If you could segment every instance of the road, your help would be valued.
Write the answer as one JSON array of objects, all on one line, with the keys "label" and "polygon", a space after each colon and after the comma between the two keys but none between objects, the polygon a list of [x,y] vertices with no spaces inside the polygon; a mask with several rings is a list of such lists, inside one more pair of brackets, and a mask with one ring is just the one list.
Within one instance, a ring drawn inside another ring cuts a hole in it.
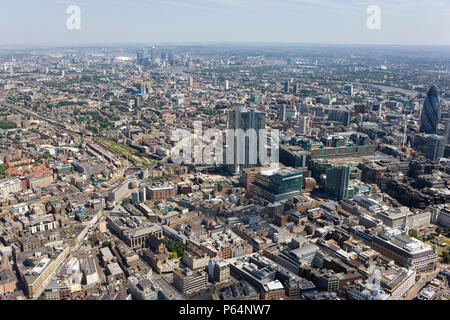
[{"label": "road", "polygon": [[417,281],[414,287],[409,291],[407,295],[403,300],[413,300],[415,297],[426,284],[435,278],[438,274],[444,267],[440,265],[439,264],[437,268],[434,272],[423,274],[421,274],[421,278]]}]

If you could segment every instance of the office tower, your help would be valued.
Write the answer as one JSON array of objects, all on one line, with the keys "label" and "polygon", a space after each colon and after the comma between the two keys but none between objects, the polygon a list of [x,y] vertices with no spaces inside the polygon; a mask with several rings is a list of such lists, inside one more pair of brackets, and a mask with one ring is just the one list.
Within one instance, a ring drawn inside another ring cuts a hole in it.
[{"label": "office tower", "polygon": [[309,128],[309,118],[306,116],[304,116],[299,118],[298,128],[296,131],[296,133],[301,134],[305,134],[308,132]]},{"label": "office tower", "polygon": [[327,273],[322,275],[319,279],[318,286],[321,291],[332,292],[336,292],[338,291],[339,283],[339,279],[335,274]]},{"label": "office tower", "polygon": [[433,161],[437,161],[444,156],[445,146],[445,137],[433,134],[428,135],[426,134],[417,134],[414,139],[414,147],[421,151],[425,157]]},{"label": "office tower", "polygon": [[142,100],[142,96],[138,95],[134,98],[135,106],[139,108],[141,106]]},{"label": "office tower", "polygon": [[139,189],[139,201],[141,202],[145,202],[147,200],[146,193],[146,188],[143,187]]},{"label": "office tower", "polygon": [[193,87],[193,77],[189,77],[189,87]]},{"label": "office tower", "polygon": [[341,122],[344,126],[349,126],[350,124],[350,112],[349,110],[339,109],[333,109],[328,112],[328,120],[333,121]]},{"label": "office tower", "polygon": [[420,131],[429,134],[435,134],[439,120],[440,122],[441,115],[441,110],[439,93],[435,84],[429,90],[426,97],[422,111],[421,118],[421,124]]},{"label": "office tower", "polygon": [[284,87],[284,91],[285,93],[289,93],[290,91],[290,82],[288,81],[286,81]]},{"label": "office tower", "polygon": [[180,293],[185,294],[190,294],[201,290],[206,288],[208,283],[208,274],[203,271],[198,271],[194,272],[188,269],[184,269],[182,270],[175,270],[173,273],[173,285]]},{"label": "office tower", "polygon": [[227,262],[223,260],[217,261],[210,260],[208,264],[208,271],[209,275],[212,280],[213,281],[218,283],[225,282],[230,280],[230,264]]},{"label": "office tower", "polygon": [[135,204],[140,202],[139,196],[139,192],[137,191],[133,191],[131,194],[130,199],[132,204]]},{"label": "office tower", "polygon": [[227,90],[229,89],[229,80],[225,80],[224,89]]},{"label": "office tower", "polygon": [[150,56],[147,48],[144,48],[137,52],[137,64],[140,65],[147,65]]},{"label": "office tower", "polygon": [[[239,141],[239,137],[234,134],[233,159],[232,164],[230,164],[227,158],[228,169],[236,174],[240,172],[241,168],[247,168],[256,166],[260,161],[258,152],[259,150],[259,131],[265,129],[266,121],[266,114],[264,113],[253,110],[243,111],[244,105],[240,104],[236,104],[233,111],[228,112],[228,129],[239,130],[237,129],[242,129],[244,134],[248,132],[249,128],[255,130],[256,136],[256,145],[254,141],[250,141],[250,136],[245,134],[243,146]],[[243,151],[245,155],[241,155]]]},{"label": "office tower", "polygon": [[379,234],[372,239],[372,248],[376,251],[387,257],[391,257],[397,264],[403,267],[409,267],[419,273],[424,272],[430,272],[435,270],[438,264],[438,255],[436,247],[433,247],[414,238],[409,238],[403,235],[387,231],[382,232],[384,233]]},{"label": "office tower", "polygon": [[354,95],[353,86],[354,85],[348,84],[346,85],[344,85],[344,92],[346,92],[352,96]]},{"label": "office tower", "polygon": [[153,63],[157,62],[157,60],[160,60],[160,53],[158,49],[154,46],[151,49],[151,59]]},{"label": "office tower", "polygon": [[169,64],[173,65],[175,60],[174,54],[171,52],[166,56],[168,56],[168,60]]},{"label": "office tower", "polygon": [[146,91],[146,87],[144,83],[140,83],[139,86],[139,91],[143,94],[147,93]]},{"label": "office tower", "polygon": [[445,124],[445,128],[444,132],[445,136],[445,144],[450,144],[450,118],[447,118]]},{"label": "office tower", "polygon": [[341,166],[333,166],[327,169],[326,173],[325,190],[325,195],[338,201],[348,198],[348,186],[350,170],[350,166],[343,165]]},{"label": "office tower", "polygon": [[250,185],[249,189],[249,193],[260,197],[272,202],[282,201],[280,200],[290,199],[301,194],[301,190],[303,178],[303,174],[301,170],[297,170],[292,168],[286,168],[282,169],[271,169],[262,171],[256,174],[253,181]]},{"label": "office tower", "polygon": [[279,111],[279,113],[278,118],[280,122],[282,122],[286,121],[286,105],[281,105]]}]

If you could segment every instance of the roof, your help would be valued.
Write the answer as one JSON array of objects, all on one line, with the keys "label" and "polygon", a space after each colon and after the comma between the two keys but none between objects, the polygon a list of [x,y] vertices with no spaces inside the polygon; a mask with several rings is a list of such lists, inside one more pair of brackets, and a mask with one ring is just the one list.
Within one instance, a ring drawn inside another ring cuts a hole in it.
[{"label": "roof", "polygon": [[111,275],[114,275],[112,276],[123,274],[123,272],[118,263],[114,262],[107,265],[107,268]]}]

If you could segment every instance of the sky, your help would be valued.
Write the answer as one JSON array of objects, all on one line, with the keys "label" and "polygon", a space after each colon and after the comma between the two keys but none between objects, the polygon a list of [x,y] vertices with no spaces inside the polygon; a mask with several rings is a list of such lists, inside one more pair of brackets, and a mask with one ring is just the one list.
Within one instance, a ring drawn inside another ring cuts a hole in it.
[{"label": "sky", "polygon": [[[450,0],[0,0],[0,45],[60,45],[138,43],[193,43],[228,42],[354,44],[433,45],[450,45]],[[70,15],[66,11],[70,5],[77,5],[80,9],[80,29],[67,29],[67,21]],[[367,24],[368,17],[367,8],[372,5],[378,6],[380,10],[380,29],[368,29]]]}]

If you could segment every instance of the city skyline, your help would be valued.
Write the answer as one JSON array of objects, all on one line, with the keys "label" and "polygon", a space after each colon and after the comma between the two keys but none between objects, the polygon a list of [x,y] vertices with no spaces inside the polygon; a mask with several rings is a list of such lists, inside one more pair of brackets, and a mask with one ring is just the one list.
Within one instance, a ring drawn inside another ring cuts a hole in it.
[{"label": "city skyline", "polygon": [[144,300],[169,316],[219,317],[260,315],[276,318],[291,306],[302,314],[309,301],[347,301],[396,300],[450,300],[450,77],[449,0],[276,0],[16,0],[4,2],[0,27],[4,31],[0,41],[0,300],[48,300],[123,301]]}]

